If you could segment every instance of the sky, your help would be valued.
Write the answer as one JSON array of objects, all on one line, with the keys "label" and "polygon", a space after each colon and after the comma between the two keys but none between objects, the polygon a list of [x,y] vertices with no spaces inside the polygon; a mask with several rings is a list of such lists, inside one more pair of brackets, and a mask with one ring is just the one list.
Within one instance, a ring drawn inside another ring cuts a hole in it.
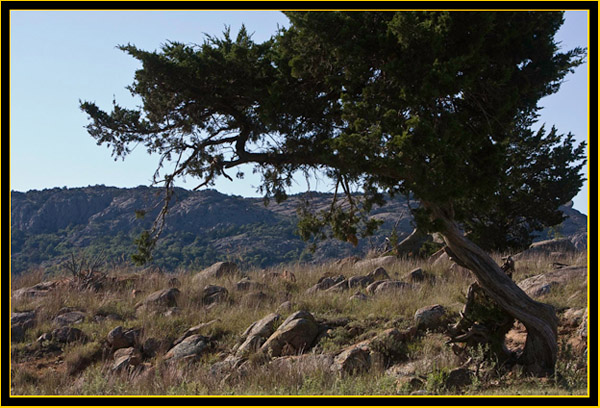
[{"label": "sky", "polygon": [[[117,49],[117,45],[131,43],[144,50],[156,50],[167,41],[202,44],[206,34],[219,36],[227,25],[236,34],[243,22],[257,43],[266,40],[281,26],[289,26],[287,18],[279,11],[44,11],[12,10],[10,16],[10,188],[17,191],[58,187],[81,187],[100,184],[121,187],[150,185],[159,157],[150,155],[142,148],[135,151],[124,160],[114,161],[107,146],[97,146],[95,140],[86,131],[87,117],[79,108],[79,100],[94,101],[102,108],[110,110],[113,98],[122,106],[134,107],[140,103],[124,88],[132,83],[135,70],[141,67],[138,61]],[[546,122],[546,129],[555,124],[560,133],[573,133],[577,140],[586,140],[588,131],[587,64],[583,64],[567,77],[559,92],[541,100],[541,117],[537,127]],[[567,11],[564,24],[556,38],[564,50],[587,45],[587,13],[583,11]],[[244,171],[247,179],[231,182],[223,178],[218,180],[214,188],[224,193],[245,196],[260,196],[256,189],[260,182],[248,166]],[[587,215],[587,181],[574,200],[574,208]],[[325,181],[313,179],[310,183],[311,190],[328,191],[330,187]],[[307,183],[300,177],[291,192],[306,191]],[[199,180],[186,180],[176,184],[185,188],[194,188]]]}]

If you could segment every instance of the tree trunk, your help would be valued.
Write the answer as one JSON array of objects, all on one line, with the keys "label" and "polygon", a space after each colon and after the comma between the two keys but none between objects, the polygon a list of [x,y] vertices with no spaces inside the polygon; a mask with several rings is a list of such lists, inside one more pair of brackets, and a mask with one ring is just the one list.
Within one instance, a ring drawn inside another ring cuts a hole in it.
[{"label": "tree trunk", "polygon": [[460,262],[473,272],[482,288],[499,306],[516,319],[523,323],[527,330],[527,339],[523,352],[520,356],[518,362],[524,366],[526,372],[540,376],[553,374],[557,356],[557,327],[558,321],[553,306],[534,301],[508,277],[487,253],[465,237],[454,220],[453,216],[439,207],[424,203],[425,206],[433,212],[434,217],[442,223],[442,234],[447,245]]}]

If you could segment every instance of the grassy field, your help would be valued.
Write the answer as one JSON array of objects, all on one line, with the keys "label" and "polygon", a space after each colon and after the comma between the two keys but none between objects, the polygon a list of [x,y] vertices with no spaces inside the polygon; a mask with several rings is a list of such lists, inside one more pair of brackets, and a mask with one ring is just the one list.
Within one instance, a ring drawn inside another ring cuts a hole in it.
[{"label": "grassy field", "polygon": [[[298,310],[308,311],[320,322],[345,322],[330,329],[315,342],[307,354],[336,354],[353,344],[373,338],[387,329],[407,330],[414,325],[414,312],[421,307],[438,304],[446,307],[448,319],[456,321],[465,301],[466,290],[474,278],[467,272],[453,267],[450,261],[433,264],[426,261],[405,260],[385,267],[392,280],[403,280],[408,272],[419,266],[433,278],[416,285],[413,289],[370,296],[365,300],[350,299],[357,289],[339,293],[327,292],[305,293],[320,277],[343,274],[346,278],[371,272],[373,268],[362,271],[349,267],[340,270],[336,265],[279,267],[268,271],[281,272],[286,269],[295,276],[295,281],[265,277],[262,270],[244,270],[251,280],[265,284],[262,298],[253,297],[235,287],[240,277],[226,277],[199,282],[192,279],[196,271],[181,271],[175,274],[141,272],[127,265],[105,271],[111,276],[121,277],[120,283],[107,284],[97,292],[74,289],[68,285],[59,286],[43,297],[12,299],[12,313],[36,310],[34,326],[26,330],[23,338],[11,344],[11,390],[13,395],[408,395],[416,391],[426,394],[453,395],[585,395],[587,391],[587,352],[572,345],[577,326],[563,318],[564,312],[587,308],[587,282],[574,280],[556,288],[538,300],[554,305],[561,321],[559,328],[559,357],[555,377],[537,378],[522,375],[518,369],[502,370],[482,358],[482,350],[470,351],[472,374],[470,384],[457,388],[449,388],[447,381],[450,372],[464,363],[446,343],[448,337],[442,330],[422,331],[402,345],[402,357],[384,365],[372,365],[369,370],[345,375],[333,373],[321,364],[274,363],[259,353],[249,355],[243,369],[234,370],[226,376],[217,376],[211,368],[230,354],[248,326],[276,310],[284,318]],[[106,346],[107,333],[118,326],[142,329],[137,343],[142,344],[151,337],[160,341],[159,351],[152,357],[145,357],[136,370],[116,372],[112,368],[113,360]],[[175,363],[165,362],[164,355],[171,343],[190,328],[211,321],[199,332],[210,339],[210,347],[195,360]],[[55,329],[54,318],[66,307],[83,312],[86,319],[73,325],[85,333],[89,341],[64,344],[37,341],[38,337]],[[136,305],[152,292],[169,287],[169,279],[177,277],[180,294],[176,308],[166,313],[137,309]],[[524,278],[554,270],[553,261],[550,257],[538,256],[517,262],[513,278],[517,283]],[[225,287],[229,294],[227,301],[207,306],[202,302],[202,289],[209,284]],[[12,278],[12,290],[31,286],[45,280],[42,270]],[[561,262],[568,265],[585,266],[587,262],[585,253],[565,257]],[[512,337],[516,346],[524,334],[516,325]],[[291,302],[290,308],[279,307],[285,301]],[[398,375],[409,368],[410,375]],[[112,315],[122,320],[101,317]],[[494,255],[500,264],[500,255]]]}]

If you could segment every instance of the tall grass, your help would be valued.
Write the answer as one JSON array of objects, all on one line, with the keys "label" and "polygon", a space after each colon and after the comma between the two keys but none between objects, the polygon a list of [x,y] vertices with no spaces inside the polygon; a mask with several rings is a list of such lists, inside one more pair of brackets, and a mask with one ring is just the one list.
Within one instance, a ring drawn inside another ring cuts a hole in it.
[{"label": "tall grass", "polygon": [[[335,375],[321,367],[260,364],[251,360],[245,368],[226,378],[217,377],[210,372],[211,365],[231,353],[241,334],[250,324],[275,311],[282,302],[291,301],[292,310],[281,312],[282,320],[296,310],[308,310],[320,321],[347,319],[348,325],[334,329],[319,341],[314,352],[335,353],[352,344],[372,337],[388,328],[405,329],[414,324],[414,311],[426,305],[441,304],[452,313],[458,313],[464,304],[466,291],[475,278],[461,269],[451,268],[451,261],[432,264],[424,260],[405,260],[385,268],[392,279],[401,280],[413,269],[420,267],[435,279],[417,284],[413,289],[379,294],[364,301],[349,299],[357,289],[339,293],[325,292],[305,293],[320,277],[343,274],[346,278],[370,272],[349,266],[342,270],[332,264],[314,266],[295,264],[270,269],[281,272],[286,269],[295,275],[296,282],[263,279],[263,271],[255,268],[245,271],[250,279],[264,283],[266,300],[244,303],[246,292],[235,289],[239,277],[227,277],[196,282],[192,279],[197,271],[179,270],[176,274],[146,273],[136,282],[124,287],[109,286],[98,292],[82,291],[63,286],[50,291],[46,297],[12,300],[12,311],[36,310],[36,325],[27,332],[24,340],[13,345],[11,388],[13,394],[135,395],[392,395],[406,392],[391,375],[375,370],[349,377]],[[213,347],[198,361],[188,364],[169,364],[163,361],[161,353],[145,361],[146,369],[134,375],[112,372],[110,358],[92,363],[80,372],[74,369],[70,375],[60,360],[75,368],[81,359],[93,354],[115,326],[142,329],[141,342],[151,337],[169,342],[179,337],[189,328],[213,320],[217,320],[199,333],[213,338]],[[45,359],[60,359],[59,363],[47,364],[38,370],[35,365],[42,361],[32,355],[38,336],[55,328],[53,320],[64,307],[85,312],[86,320],[75,325],[86,333],[93,345],[65,346],[60,356]],[[476,383],[464,392],[480,394],[554,392],[558,394],[585,393],[585,369],[568,362],[575,358],[573,352],[562,348],[558,368],[565,381],[547,385],[533,380],[521,384],[504,379],[505,389],[496,389],[493,385]],[[435,376],[457,366],[459,362],[441,333],[427,333],[407,344],[408,359],[416,365],[416,375],[431,376],[431,385],[436,383]],[[135,306],[146,295],[169,286],[171,277],[179,279],[181,293],[176,310],[169,315],[150,310],[136,310]],[[553,304],[559,311],[569,307],[582,308],[587,306],[586,282],[572,281],[540,300]],[[553,270],[554,259],[536,256],[516,262],[515,281]],[[207,307],[202,304],[202,289],[208,284],[223,286],[230,292],[228,301]],[[11,280],[13,290],[39,283],[45,277],[40,269]],[[563,258],[562,263],[583,266],[587,261],[584,253]],[[109,275],[129,275],[136,271],[132,268],[119,264]],[[115,321],[101,317],[116,314],[121,320]],[[131,289],[144,293],[142,297],[132,297]],[[493,254],[494,259],[501,264],[501,254]]]}]

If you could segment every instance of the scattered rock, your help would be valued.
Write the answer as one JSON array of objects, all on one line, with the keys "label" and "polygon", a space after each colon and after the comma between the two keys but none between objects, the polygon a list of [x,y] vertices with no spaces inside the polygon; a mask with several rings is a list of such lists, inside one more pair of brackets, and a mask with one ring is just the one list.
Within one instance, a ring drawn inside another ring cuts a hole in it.
[{"label": "scattered rock", "polygon": [[124,330],[122,326],[117,326],[108,333],[107,338],[107,343],[111,346],[113,350],[124,348],[128,348],[133,346],[137,343],[141,330],[137,329]]},{"label": "scattered rock", "polygon": [[570,239],[566,238],[562,238],[560,239],[555,239],[536,242],[531,244],[529,248],[521,253],[517,254],[512,257],[514,260],[518,260],[523,259],[529,257],[533,255],[548,255],[555,252],[558,253],[573,253],[577,251],[577,249]]},{"label": "scattered rock", "polygon": [[11,325],[11,342],[15,343],[23,341],[25,337],[25,329],[21,324],[17,324],[15,325]]},{"label": "scattered rock", "polygon": [[345,375],[351,375],[368,371],[371,366],[371,360],[369,348],[354,345],[344,350],[334,358],[334,362],[331,366],[332,371]]},{"label": "scattered rock", "polygon": [[235,276],[239,274],[238,268],[236,264],[231,262],[218,262],[196,274],[192,279],[193,283],[197,284],[204,280],[209,279],[218,279],[224,277],[231,277]]},{"label": "scattered rock", "polygon": [[25,311],[27,312],[13,313],[11,315],[11,325],[21,325],[25,329],[33,327],[35,323],[35,317],[36,315],[34,311]]},{"label": "scattered rock", "polygon": [[185,338],[198,334],[203,330],[211,326],[220,321],[219,319],[214,319],[210,321],[205,323],[202,323],[189,329],[181,336],[173,342],[174,346],[182,342]]},{"label": "scattered rock", "polygon": [[415,313],[414,318],[416,326],[420,329],[429,329],[434,330],[439,328],[443,325],[446,315],[446,311],[444,307],[440,305],[431,305],[418,309]]},{"label": "scattered rock", "polygon": [[397,262],[397,258],[394,256],[385,256],[377,258],[368,259],[356,262],[354,265],[354,269],[368,269],[388,266],[393,264]]},{"label": "scattered rock", "polygon": [[60,326],[67,326],[83,322],[85,318],[85,314],[80,311],[70,311],[59,315],[54,319],[54,323]]},{"label": "scattered rock", "polygon": [[401,281],[383,280],[385,281],[377,281],[373,283],[366,288],[366,293],[374,295],[390,292],[408,289],[412,288],[411,284]]},{"label": "scattered rock", "polygon": [[309,312],[303,311],[298,311],[289,316],[282,324],[265,342],[261,347],[262,351],[267,353],[274,357],[293,354],[298,354],[309,349],[319,332],[319,328],[313,316]]},{"label": "scattered rock", "polygon": [[176,288],[169,288],[156,291],[147,296],[143,303],[146,306],[156,306],[173,307],[177,306],[177,302],[180,295],[180,291]]},{"label": "scattered rock", "polygon": [[472,377],[473,373],[469,370],[465,368],[456,368],[451,371],[445,381],[446,388],[451,389],[461,388],[472,384]]},{"label": "scattered rock", "polygon": [[194,359],[200,356],[203,351],[207,348],[209,340],[205,337],[200,335],[193,335],[186,338],[168,351],[165,355],[165,361],[174,361],[184,359]]},{"label": "scattered rock", "polygon": [[14,313],[11,314],[11,342],[19,342],[24,340],[26,330],[34,326],[35,324],[35,312],[31,311],[26,311],[28,312]]},{"label": "scattered rock", "polygon": [[368,274],[369,277],[372,278],[372,282],[384,280],[388,280],[391,278],[385,269],[385,268],[381,267],[377,267],[377,268]]},{"label": "scattered rock", "polygon": [[407,362],[401,363],[392,366],[386,370],[386,374],[390,376],[397,377],[408,377],[416,375],[417,369],[417,365],[415,361],[411,361]]},{"label": "scattered rock", "polygon": [[518,283],[518,286],[530,296],[533,297],[539,297],[549,293],[553,287],[557,287],[578,279],[584,282],[587,278],[587,267],[572,266],[562,268],[543,274],[533,276],[523,280]]},{"label": "scattered rock", "polygon": [[280,320],[280,315],[276,313],[272,313],[253,323],[246,329],[242,335],[243,337],[247,338],[256,336],[261,337],[265,340],[271,336],[275,330],[276,323]]},{"label": "scattered rock", "polygon": [[586,309],[580,309],[570,308],[562,313],[561,320],[561,324],[564,326],[573,327],[577,327],[581,323],[584,313]]},{"label": "scattered rock", "polygon": [[30,287],[22,288],[12,292],[12,297],[16,300],[33,297],[42,297],[47,295],[50,291],[58,286],[58,281],[48,281],[46,282],[42,282]]},{"label": "scattered rock", "polygon": [[165,343],[153,337],[151,337],[146,339],[142,345],[142,352],[145,357],[150,358],[154,357],[163,346],[164,344]]},{"label": "scattered rock", "polygon": [[228,292],[226,288],[220,286],[212,285],[208,285],[204,287],[202,294],[202,301],[204,305],[208,305],[221,302],[228,298]]},{"label": "scattered rock", "polygon": [[266,288],[266,285],[262,283],[250,280],[247,278],[245,278],[237,282],[235,286],[236,290],[240,291],[257,290],[261,290]]},{"label": "scattered rock", "polygon": [[335,284],[326,290],[328,292],[341,292],[345,291],[349,289],[349,285],[348,280],[344,280],[340,282]]},{"label": "scattered rock", "polygon": [[343,275],[339,275],[335,277],[326,277],[328,276],[321,277],[317,283],[306,291],[308,294],[317,292],[318,291],[324,291],[341,282],[345,281],[345,277]]},{"label": "scattered rock", "polygon": [[368,276],[355,276],[348,279],[348,288],[365,287],[372,283],[374,281],[373,277],[366,275]]},{"label": "scattered rock", "polygon": [[426,276],[425,275],[424,271],[420,268],[416,268],[408,273],[406,277],[406,281],[407,280],[414,283],[424,281]]},{"label": "scattered rock", "polygon": [[106,320],[115,321],[122,321],[124,320],[122,316],[118,314],[114,313],[107,313],[107,314],[99,312],[95,315],[93,319],[98,323],[102,322]]},{"label": "scattered rock", "polygon": [[78,341],[86,341],[87,337],[81,330],[73,327],[64,326],[59,328],[52,331],[52,339],[57,342],[62,343],[68,343]]},{"label": "scattered rock", "polygon": [[141,354],[138,350],[133,347],[126,348],[122,348],[115,351],[113,355],[113,362],[112,371],[120,371],[124,369],[129,369],[129,367],[134,367],[138,365],[142,362],[142,358]]}]

